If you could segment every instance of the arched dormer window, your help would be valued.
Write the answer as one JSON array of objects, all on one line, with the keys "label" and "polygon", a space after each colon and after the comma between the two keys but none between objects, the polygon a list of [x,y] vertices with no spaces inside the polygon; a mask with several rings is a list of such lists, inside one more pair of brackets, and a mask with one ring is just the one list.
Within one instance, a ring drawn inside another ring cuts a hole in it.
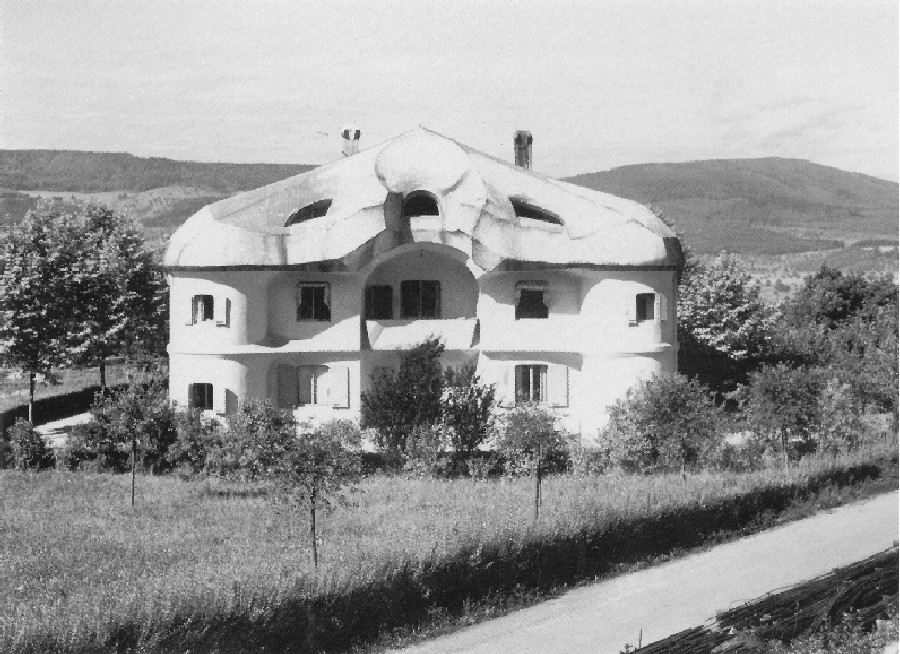
[{"label": "arched dormer window", "polygon": [[440,216],[440,211],[436,197],[432,194],[426,191],[415,191],[404,196],[402,211],[402,216],[408,218],[422,216]]},{"label": "arched dormer window", "polygon": [[550,224],[562,226],[563,224],[560,218],[555,214],[547,210],[534,205],[520,198],[514,197],[510,197],[509,199],[514,209],[516,216],[522,218],[528,218],[542,221]]},{"label": "arched dormer window", "polygon": [[332,199],[323,199],[307,205],[290,215],[285,224],[286,227],[303,222],[311,219],[325,216],[332,203]]}]

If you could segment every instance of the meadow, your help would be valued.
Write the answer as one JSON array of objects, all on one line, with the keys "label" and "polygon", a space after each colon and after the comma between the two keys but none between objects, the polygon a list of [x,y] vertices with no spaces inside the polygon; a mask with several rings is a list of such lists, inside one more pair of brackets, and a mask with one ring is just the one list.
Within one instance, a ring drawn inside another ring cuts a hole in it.
[{"label": "meadow", "polygon": [[870,493],[896,489],[896,441],[837,458],[809,458],[786,474],[776,467],[752,473],[704,473],[684,476],[562,475],[546,479],[542,517],[533,522],[530,479],[456,480],[375,476],[364,479],[353,507],[340,507],[320,525],[320,566],[311,567],[306,522],[299,513],[274,501],[262,487],[149,476],[138,477],[136,506],[131,509],[129,477],[80,473],[0,471],[0,570],[0,652],[188,651],[301,651],[304,647],[334,651],[427,623],[436,616],[459,615],[484,602],[502,605],[517,594],[550,593],[632,563],[751,529]]}]

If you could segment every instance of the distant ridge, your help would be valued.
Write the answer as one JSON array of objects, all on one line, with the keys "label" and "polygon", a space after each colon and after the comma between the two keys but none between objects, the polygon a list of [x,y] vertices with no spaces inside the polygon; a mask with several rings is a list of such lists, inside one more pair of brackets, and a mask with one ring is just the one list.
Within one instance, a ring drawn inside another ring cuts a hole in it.
[{"label": "distant ridge", "polygon": [[770,157],[754,159],[726,159],[632,165],[566,178],[570,182],[632,199],[655,207],[672,219],[697,252],[714,252],[725,249],[735,252],[776,254],[838,247],[846,242],[868,238],[898,239],[898,184],[859,173],[850,172],[797,159]]},{"label": "distant ridge", "polygon": [[227,194],[259,187],[313,169],[314,165],[286,164],[242,164],[181,161],[156,157],[144,158],[125,153],[60,150],[0,150],[0,189],[15,190],[41,190],[89,193],[115,191],[141,192],[163,187],[176,186],[192,187],[220,194]]}]

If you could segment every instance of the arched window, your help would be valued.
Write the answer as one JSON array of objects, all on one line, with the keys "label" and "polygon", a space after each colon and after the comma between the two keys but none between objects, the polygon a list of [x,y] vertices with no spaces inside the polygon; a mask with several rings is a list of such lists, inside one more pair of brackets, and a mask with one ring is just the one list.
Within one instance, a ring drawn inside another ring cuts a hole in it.
[{"label": "arched window", "polygon": [[542,221],[547,223],[561,226],[563,224],[560,218],[555,214],[542,208],[535,206],[520,198],[514,197],[510,197],[509,199],[514,209],[516,216],[522,218],[528,218]]},{"label": "arched window", "polygon": [[407,218],[421,216],[436,216],[440,215],[439,207],[435,196],[429,192],[423,191],[415,191],[405,196],[403,201],[402,216]]},{"label": "arched window", "polygon": [[289,216],[285,224],[286,227],[303,222],[311,219],[325,216],[332,203],[332,199],[323,199],[305,206]]}]

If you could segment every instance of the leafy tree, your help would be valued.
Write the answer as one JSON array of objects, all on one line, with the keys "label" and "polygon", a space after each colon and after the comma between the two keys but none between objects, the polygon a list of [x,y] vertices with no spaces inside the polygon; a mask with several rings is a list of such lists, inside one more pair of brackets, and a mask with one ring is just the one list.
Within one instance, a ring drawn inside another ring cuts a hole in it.
[{"label": "leafy tree", "polygon": [[764,365],[757,371],[750,374],[749,383],[738,388],[735,394],[742,408],[745,422],[763,443],[781,451],[785,470],[788,466],[789,448],[793,440],[795,448],[806,449],[812,444],[814,436],[819,430],[822,418],[820,397],[826,382],[822,369],[803,367],[792,368],[784,363],[773,365]]},{"label": "leafy tree", "polygon": [[106,359],[134,352],[152,341],[158,334],[164,287],[163,277],[151,254],[143,249],[143,238],[134,223],[104,206],[91,204],[79,208],[77,215],[81,256],[79,266],[81,273],[73,287],[75,301],[70,330],[67,336],[68,354],[73,363],[99,366],[101,389],[106,388]]},{"label": "leafy tree", "polygon": [[54,453],[47,445],[41,435],[34,430],[30,422],[20,419],[9,429],[9,435],[14,467],[19,470],[40,469],[51,468],[54,464]]},{"label": "leafy tree", "polygon": [[543,405],[533,402],[529,402],[516,405],[502,417],[498,444],[498,448],[508,459],[529,464],[530,471],[535,481],[534,498],[534,520],[539,518],[541,499],[541,484],[542,474],[553,457],[566,449],[566,437],[558,427],[556,417]]},{"label": "leafy tree", "polygon": [[74,308],[74,287],[81,283],[77,226],[70,215],[58,213],[48,203],[31,212],[4,237],[2,245],[3,272],[0,278],[0,339],[6,363],[19,368],[29,376],[29,422],[34,423],[33,409],[36,375],[48,374],[53,366],[62,362],[66,334]]},{"label": "leafy tree", "polygon": [[760,298],[759,288],[751,282],[751,277],[740,265],[738,261],[723,253],[708,265],[698,266],[679,288],[678,307],[678,318],[680,337],[686,336],[701,345],[723,354],[735,361],[755,357],[767,352],[775,325],[776,315]]},{"label": "leafy tree", "polygon": [[492,414],[495,403],[495,389],[493,385],[482,385],[473,366],[467,366],[458,372],[449,369],[445,375],[445,384],[441,402],[441,421],[449,433],[454,452],[460,457],[467,457],[477,450],[487,439],[491,430]]},{"label": "leafy tree", "polygon": [[798,328],[812,324],[822,325],[827,329],[833,329],[854,319],[871,320],[877,316],[881,307],[898,306],[898,288],[889,277],[885,277],[870,281],[860,274],[845,274],[838,270],[824,266],[817,274],[807,277],[804,284],[792,298],[785,303],[784,312],[787,324]]},{"label": "leafy tree", "polygon": [[631,471],[643,473],[677,469],[682,471],[709,463],[721,442],[720,429],[722,414],[708,388],[695,379],[690,379],[682,374],[656,376],[639,383],[628,391],[625,397],[609,408],[609,422],[601,434],[603,448],[610,463]]},{"label": "leafy tree", "polygon": [[335,503],[349,505],[347,491],[353,492],[360,477],[360,430],[351,420],[331,420],[285,443],[284,455],[275,465],[273,471],[282,490],[290,500],[308,511],[313,564],[318,567],[317,514],[321,509],[327,513],[333,510]]},{"label": "leafy tree", "polygon": [[422,425],[433,425],[439,422],[441,415],[442,373],[439,359],[445,347],[437,339],[430,339],[402,354],[399,368],[396,373],[387,372],[374,379],[371,390],[361,395],[361,421],[364,428],[372,427],[378,431],[378,445],[394,455],[400,456],[405,452],[406,437],[413,429]]}]

